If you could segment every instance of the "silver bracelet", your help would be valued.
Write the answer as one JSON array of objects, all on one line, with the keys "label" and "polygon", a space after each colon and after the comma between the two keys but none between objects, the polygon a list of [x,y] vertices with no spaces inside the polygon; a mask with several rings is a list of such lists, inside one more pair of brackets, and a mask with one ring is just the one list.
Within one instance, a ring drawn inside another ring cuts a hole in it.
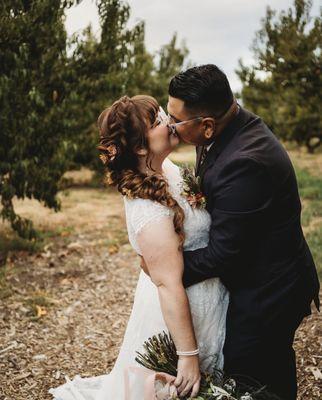
[{"label": "silver bracelet", "polygon": [[176,351],[176,354],[179,356],[191,356],[198,355],[199,353],[199,348],[195,349],[197,350],[189,351]]}]

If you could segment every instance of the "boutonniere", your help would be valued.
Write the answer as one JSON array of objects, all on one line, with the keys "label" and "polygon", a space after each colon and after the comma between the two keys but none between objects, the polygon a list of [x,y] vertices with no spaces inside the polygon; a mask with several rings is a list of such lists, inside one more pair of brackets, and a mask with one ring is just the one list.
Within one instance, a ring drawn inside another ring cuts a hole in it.
[{"label": "boutonniere", "polygon": [[189,166],[185,166],[179,169],[183,180],[182,185],[182,190],[181,195],[186,198],[188,202],[192,208],[206,208],[206,199],[204,195],[201,190],[201,183],[200,176],[196,177],[193,169]]}]

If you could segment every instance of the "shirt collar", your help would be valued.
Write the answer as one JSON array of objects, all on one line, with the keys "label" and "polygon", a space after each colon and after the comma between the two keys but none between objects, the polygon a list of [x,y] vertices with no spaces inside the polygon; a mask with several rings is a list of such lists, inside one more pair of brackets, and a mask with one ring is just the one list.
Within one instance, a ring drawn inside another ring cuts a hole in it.
[{"label": "shirt collar", "polygon": [[212,146],[213,146],[214,142],[211,143],[211,144],[206,147],[207,151],[209,151]]}]

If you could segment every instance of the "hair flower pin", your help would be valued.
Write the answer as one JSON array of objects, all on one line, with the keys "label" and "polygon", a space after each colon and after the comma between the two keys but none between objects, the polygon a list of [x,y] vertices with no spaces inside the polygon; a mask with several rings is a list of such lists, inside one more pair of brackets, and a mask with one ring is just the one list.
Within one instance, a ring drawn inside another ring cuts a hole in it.
[{"label": "hair flower pin", "polygon": [[103,163],[104,164],[105,164],[114,160],[118,152],[117,147],[115,144],[110,144],[107,146],[105,146],[101,145],[97,148],[105,153],[99,155],[99,157]]}]

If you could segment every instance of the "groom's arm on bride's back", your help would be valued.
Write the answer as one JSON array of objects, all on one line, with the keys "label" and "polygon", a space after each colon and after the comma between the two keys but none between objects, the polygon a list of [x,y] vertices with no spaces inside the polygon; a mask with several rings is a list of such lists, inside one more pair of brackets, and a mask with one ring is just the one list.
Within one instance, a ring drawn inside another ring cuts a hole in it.
[{"label": "groom's arm on bride's back", "polygon": [[263,223],[267,217],[267,211],[273,195],[273,186],[269,173],[261,163],[249,157],[240,157],[226,165],[215,178],[213,183],[211,180],[215,173],[216,165],[209,169],[204,184],[209,186],[210,191],[207,195],[212,220],[209,235],[209,242],[207,247],[191,251],[184,251],[184,273],[183,280],[186,287],[209,278],[230,276],[237,273],[243,266],[242,260],[244,256],[251,247],[256,237],[262,233]]}]

